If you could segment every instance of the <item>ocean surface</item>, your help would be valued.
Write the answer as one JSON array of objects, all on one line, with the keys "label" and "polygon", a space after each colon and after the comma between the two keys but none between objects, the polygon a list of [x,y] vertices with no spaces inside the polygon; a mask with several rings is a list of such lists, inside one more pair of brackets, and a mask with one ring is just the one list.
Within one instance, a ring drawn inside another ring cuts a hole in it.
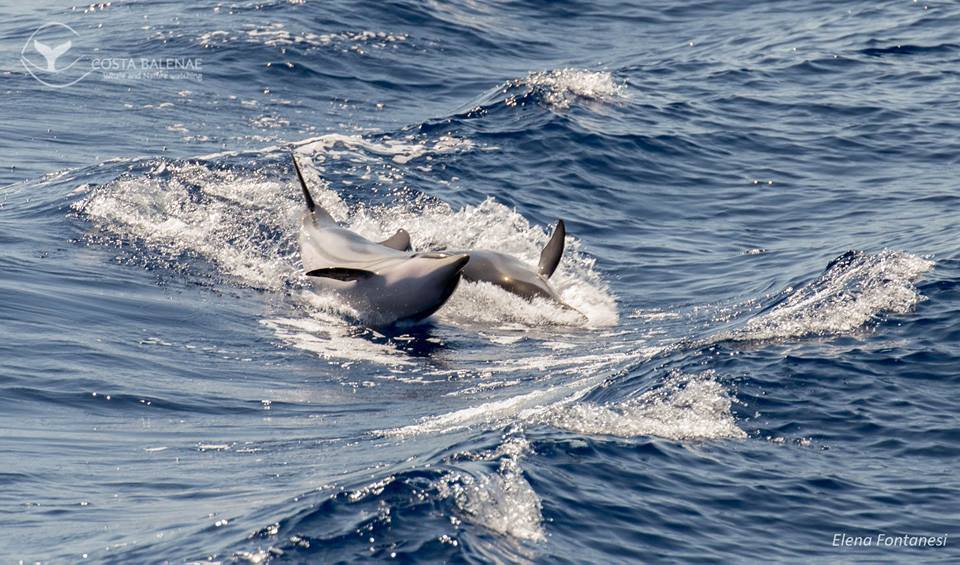
[{"label": "ocean surface", "polygon": [[[412,562],[531,563],[895,561],[941,563],[960,561],[960,3],[940,1],[649,2],[243,0],[231,2],[2,3],[0,26],[0,562]],[[312,292],[301,266],[296,236],[302,206],[290,152],[299,154],[318,198],[342,224],[373,239],[407,228],[417,250],[485,247],[535,263],[556,219],[565,219],[569,238],[553,285],[584,317],[545,302],[529,303],[489,285],[465,283],[428,323],[374,331],[351,322],[335,299]],[[881,540],[903,536],[949,536],[937,547]],[[71,45],[50,70],[33,40],[49,47]],[[838,533],[862,543],[836,544]]]}]

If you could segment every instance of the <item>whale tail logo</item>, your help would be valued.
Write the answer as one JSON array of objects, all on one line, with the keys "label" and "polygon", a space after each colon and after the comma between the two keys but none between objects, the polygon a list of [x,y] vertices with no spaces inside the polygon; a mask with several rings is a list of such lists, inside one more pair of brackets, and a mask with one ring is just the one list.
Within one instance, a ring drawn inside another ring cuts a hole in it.
[{"label": "whale tail logo", "polygon": [[[21,50],[20,57],[24,69],[37,81],[51,88],[65,88],[77,83],[93,71],[91,58],[88,54],[90,49],[79,34],[71,26],[58,22],[49,22],[39,27],[28,37]],[[65,56],[69,51],[70,55]]]},{"label": "whale tail logo", "polygon": [[57,46],[51,47],[35,39],[33,42],[34,47],[46,60],[46,70],[49,72],[57,72],[56,60],[70,49],[72,45],[72,41],[69,40]]}]

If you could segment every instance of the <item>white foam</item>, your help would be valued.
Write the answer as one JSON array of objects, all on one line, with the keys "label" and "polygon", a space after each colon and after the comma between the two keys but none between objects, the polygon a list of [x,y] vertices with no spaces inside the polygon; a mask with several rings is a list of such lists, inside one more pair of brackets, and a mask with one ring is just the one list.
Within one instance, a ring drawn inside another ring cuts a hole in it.
[{"label": "white foam", "polygon": [[[146,176],[132,178],[124,177],[100,186],[85,199],[74,204],[73,208],[87,216],[101,232],[141,241],[164,256],[175,257],[185,253],[202,256],[242,284],[264,289],[279,290],[290,277],[297,276],[286,240],[257,239],[255,227],[262,225],[269,230],[291,233],[299,212],[298,203],[286,196],[285,185],[275,181],[239,175],[231,171],[214,169],[198,164],[162,163],[153,173],[157,175],[164,174],[170,178]],[[190,195],[192,187],[200,187],[203,195],[197,200]]]},{"label": "white foam", "polygon": [[[554,386],[486,403],[423,419],[418,423],[394,429],[375,432],[379,436],[405,438],[426,434],[447,433],[480,424],[502,424],[515,418],[547,410],[553,402],[564,402],[564,396],[570,394],[568,388]],[[578,397],[585,393],[586,389],[573,393]],[[591,379],[593,385],[600,381]],[[577,384],[588,385],[585,381]]]},{"label": "white foam", "polygon": [[402,33],[391,33],[379,31],[351,31],[319,34],[307,31],[301,32],[292,32],[287,30],[283,23],[275,22],[238,31],[215,30],[203,33],[196,40],[203,49],[238,42],[243,42],[283,48],[290,46],[309,47],[333,47],[342,51],[352,51],[362,55],[365,49],[384,49],[408,41],[409,35]]},{"label": "white foam", "polygon": [[733,400],[711,371],[697,376],[674,374],[661,386],[634,399],[610,405],[585,402],[562,405],[538,417],[536,421],[581,434],[592,435],[609,435],[621,437],[652,436],[678,440],[701,439],[746,438],[746,433],[738,427],[731,410]]},{"label": "white foam", "polygon": [[262,320],[261,324],[273,330],[277,337],[291,346],[314,353],[325,360],[356,361],[365,361],[390,366],[410,366],[414,364],[397,349],[365,339],[358,332],[363,333],[358,328],[349,325],[340,318],[321,311],[313,311],[309,318],[275,318]]},{"label": "white foam", "polygon": [[[362,209],[352,219],[351,228],[362,234],[377,233],[393,233],[402,227],[409,232],[414,249],[452,249],[456,250],[489,249],[509,254],[532,266],[538,264],[540,252],[550,238],[547,229],[535,226],[514,210],[490,198],[477,205],[471,205],[455,210],[443,203],[420,209],[397,207],[387,211]],[[489,284],[463,284],[439,314],[441,318],[454,322],[471,321],[489,323],[515,322],[526,326],[549,325],[577,325],[595,327],[617,324],[618,318],[616,303],[606,284],[595,270],[595,259],[582,254],[580,241],[568,234],[566,249],[558,269],[551,278],[551,283],[564,301],[583,315],[544,301],[527,301]]]},{"label": "white foam", "polygon": [[565,325],[572,326],[583,326],[588,319],[577,311],[564,308],[552,301],[540,298],[526,300],[486,282],[474,283],[463,281],[457,291],[437,317],[456,323],[467,323],[480,322],[488,324],[494,324],[502,322],[516,322],[531,326]]},{"label": "white foam", "polygon": [[482,332],[478,332],[478,335],[487,339],[492,343],[500,345],[510,345],[524,341],[524,335],[503,335],[489,334]]},{"label": "white foam", "polygon": [[[626,93],[626,84],[617,82],[612,73],[605,71],[593,71],[570,68],[531,73],[525,78],[507,84],[508,87],[519,87],[525,89],[525,93],[539,91],[543,93],[544,100],[548,105],[560,109],[567,108],[576,97],[599,101],[608,101],[624,97]],[[519,96],[512,96],[506,101],[509,106],[517,103]]]},{"label": "white foam", "polygon": [[474,456],[475,460],[499,461],[497,472],[482,474],[478,477],[462,472],[453,472],[436,482],[441,498],[452,498],[466,520],[504,534],[523,540],[539,542],[545,539],[542,523],[542,501],[524,477],[520,464],[524,454],[529,451],[529,443],[522,436],[505,440],[494,452]]},{"label": "white foam", "polygon": [[542,380],[535,390],[425,418],[413,424],[388,430],[378,430],[373,434],[389,437],[406,438],[426,434],[447,433],[479,425],[493,427],[519,421],[539,422],[542,415],[574,402],[582,398],[606,379],[604,370],[640,359],[647,359],[660,352],[663,348],[645,347],[624,352],[591,354],[576,356],[563,356],[552,354],[503,361],[484,369],[488,374],[538,372],[548,373],[552,382],[565,375],[573,375],[578,378],[562,384],[548,385]]},{"label": "white foam", "polygon": [[923,298],[914,283],[935,265],[933,261],[899,251],[886,250],[876,254],[858,254],[847,263],[835,266],[811,283],[799,289],[785,289],[786,299],[772,309],[749,320],[743,328],[719,337],[742,340],[757,340],[848,333],[861,327],[884,313],[902,314],[908,312]]},{"label": "white foam", "polygon": [[370,161],[370,154],[389,158],[397,164],[405,164],[412,160],[428,154],[436,155],[470,150],[474,148],[474,143],[468,139],[444,136],[432,141],[422,141],[411,135],[400,139],[381,138],[378,142],[358,135],[327,134],[301,141],[297,149],[299,153],[319,156],[321,161],[327,158],[341,159],[345,156],[351,157],[356,161]]}]

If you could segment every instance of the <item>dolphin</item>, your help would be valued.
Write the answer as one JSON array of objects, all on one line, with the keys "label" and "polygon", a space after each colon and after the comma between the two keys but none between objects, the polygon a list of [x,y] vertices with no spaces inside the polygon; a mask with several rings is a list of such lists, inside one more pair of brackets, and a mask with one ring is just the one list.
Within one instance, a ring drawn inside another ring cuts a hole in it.
[{"label": "dolphin", "polygon": [[565,308],[577,311],[564,302],[548,280],[555,271],[561,259],[564,250],[566,233],[564,221],[560,218],[547,244],[541,252],[539,263],[536,270],[512,256],[502,253],[490,250],[450,251],[450,253],[468,253],[471,259],[462,272],[463,279],[472,282],[487,282],[528,300],[535,298],[543,298],[554,301]]},{"label": "dolphin", "polygon": [[302,216],[299,237],[303,265],[310,282],[318,289],[335,293],[357,311],[364,322],[373,326],[387,326],[402,321],[416,321],[430,316],[447,301],[459,284],[462,271],[471,257],[464,253],[417,253],[410,251],[410,236],[404,229],[382,243],[373,242],[350,230],[340,227],[328,212],[314,202],[295,156],[293,162],[307,207]]}]

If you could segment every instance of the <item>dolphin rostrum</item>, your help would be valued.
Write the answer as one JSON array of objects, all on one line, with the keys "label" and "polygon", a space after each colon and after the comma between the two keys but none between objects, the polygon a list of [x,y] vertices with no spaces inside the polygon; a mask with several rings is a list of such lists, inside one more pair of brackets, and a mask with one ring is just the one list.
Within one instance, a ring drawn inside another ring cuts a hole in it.
[{"label": "dolphin rostrum", "polygon": [[302,218],[299,238],[304,269],[312,284],[319,289],[333,292],[358,312],[364,322],[374,326],[384,326],[406,320],[419,320],[430,316],[446,302],[458,285],[464,267],[470,259],[469,254],[429,253],[410,252],[409,235],[403,230],[381,243],[372,242],[354,232],[339,226],[326,210],[314,202],[294,154],[293,161],[306,205]]}]

